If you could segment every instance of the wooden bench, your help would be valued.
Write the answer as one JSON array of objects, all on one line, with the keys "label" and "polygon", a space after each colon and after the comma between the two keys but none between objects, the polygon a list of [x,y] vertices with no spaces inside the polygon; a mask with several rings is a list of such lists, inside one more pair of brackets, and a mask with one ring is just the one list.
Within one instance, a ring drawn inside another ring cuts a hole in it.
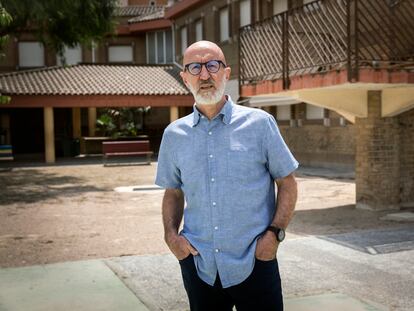
[{"label": "wooden bench", "polygon": [[150,145],[148,140],[141,141],[116,141],[104,142],[102,143],[103,157],[103,163],[105,167],[107,164],[108,158],[113,157],[126,157],[143,156],[147,156],[147,164],[151,164],[151,157],[153,153],[150,149]]},{"label": "wooden bench", "polygon": [[10,145],[0,145],[0,161],[10,160],[14,160],[12,149],[12,146]]}]

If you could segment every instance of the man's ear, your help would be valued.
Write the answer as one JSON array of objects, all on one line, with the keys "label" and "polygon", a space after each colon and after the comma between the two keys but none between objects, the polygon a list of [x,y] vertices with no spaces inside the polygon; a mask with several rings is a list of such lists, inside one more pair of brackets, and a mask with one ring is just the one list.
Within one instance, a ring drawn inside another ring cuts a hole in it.
[{"label": "man's ear", "polygon": [[185,85],[187,86],[187,81],[185,77],[185,73],[182,71],[181,70],[180,75]]},{"label": "man's ear", "polygon": [[225,69],[226,79],[229,80],[230,80],[231,68],[230,67],[226,67]]}]

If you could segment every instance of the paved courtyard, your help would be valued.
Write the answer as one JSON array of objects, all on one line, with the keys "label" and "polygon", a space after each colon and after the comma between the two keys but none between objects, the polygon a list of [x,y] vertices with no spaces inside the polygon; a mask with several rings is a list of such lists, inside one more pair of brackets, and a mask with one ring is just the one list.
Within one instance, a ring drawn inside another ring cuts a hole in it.
[{"label": "paved courtyard", "polygon": [[[8,170],[0,167],[0,268],[7,268],[91,260],[103,261],[150,310],[186,310],[187,306],[184,292],[180,280],[178,266],[164,244],[160,210],[162,191],[152,186],[157,163],[147,165],[102,167],[99,163],[92,164],[79,162],[50,166],[27,166]],[[329,304],[330,299],[356,301],[362,305],[367,301],[367,306],[382,305],[387,310],[413,311],[414,305],[410,294],[414,291],[414,240],[412,223],[380,220],[388,212],[374,212],[355,209],[355,186],[351,173],[302,168],[297,175],[299,186],[299,198],[294,219],[288,229],[288,240],[280,247],[279,260],[284,282],[283,286],[290,310],[312,310],[300,308],[309,303],[301,301],[302,297],[316,297]],[[133,187],[136,191],[128,192],[114,191],[120,187]],[[15,271],[11,269],[0,269],[4,271]]]}]

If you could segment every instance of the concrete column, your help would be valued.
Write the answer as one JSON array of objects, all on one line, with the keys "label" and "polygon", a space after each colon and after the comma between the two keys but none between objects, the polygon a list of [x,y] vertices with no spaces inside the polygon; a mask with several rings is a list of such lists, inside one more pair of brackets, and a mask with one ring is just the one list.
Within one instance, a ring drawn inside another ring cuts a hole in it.
[{"label": "concrete column", "polygon": [[72,108],[72,122],[73,134],[73,138],[76,139],[81,137],[81,111],[79,107],[74,107],[76,108]]},{"label": "concrete column", "polygon": [[96,108],[91,107],[93,108],[88,108],[88,124],[89,134],[87,134],[91,137],[93,137],[95,136],[96,128],[96,117],[97,115]]},{"label": "concrete column", "polygon": [[375,210],[394,209],[399,209],[400,201],[400,172],[399,167],[400,149],[400,136],[398,118],[394,117],[381,118],[381,91],[368,91],[368,118],[356,118],[355,126],[356,130],[356,208]]},{"label": "concrete column", "polygon": [[55,163],[55,154],[54,133],[54,122],[53,107],[44,107],[44,128],[45,150],[45,157],[46,163]]},{"label": "concrete column", "polygon": [[179,117],[179,111],[178,107],[173,106],[171,107],[170,108],[170,122],[172,122],[178,119]]}]

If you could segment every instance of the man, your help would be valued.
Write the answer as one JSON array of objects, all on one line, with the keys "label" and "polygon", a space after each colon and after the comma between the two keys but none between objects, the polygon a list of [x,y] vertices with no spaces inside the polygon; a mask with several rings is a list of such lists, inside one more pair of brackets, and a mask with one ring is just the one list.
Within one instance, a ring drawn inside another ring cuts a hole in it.
[{"label": "man", "polygon": [[[159,154],[156,184],[166,189],[162,205],[162,211],[166,243],[180,263],[184,285],[188,295],[191,310],[231,310],[235,305],[238,311],[249,310],[283,310],[282,293],[276,255],[278,245],[284,238],[284,230],[292,217],[297,195],[296,183],[292,173],[298,165],[280,135],[274,118],[262,110],[243,107],[233,103],[230,97],[224,95],[225,85],[230,76],[231,69],[227,67],[223,52],[215,43],[200,40],[189,47],[184,54],[184,66],[181,77],[195,98],[194,113],[169,124],[164,133]],[[184,213],[183,231],[178,231]],[[278,195],[275,201],[275,180],[278,187]]]}]

